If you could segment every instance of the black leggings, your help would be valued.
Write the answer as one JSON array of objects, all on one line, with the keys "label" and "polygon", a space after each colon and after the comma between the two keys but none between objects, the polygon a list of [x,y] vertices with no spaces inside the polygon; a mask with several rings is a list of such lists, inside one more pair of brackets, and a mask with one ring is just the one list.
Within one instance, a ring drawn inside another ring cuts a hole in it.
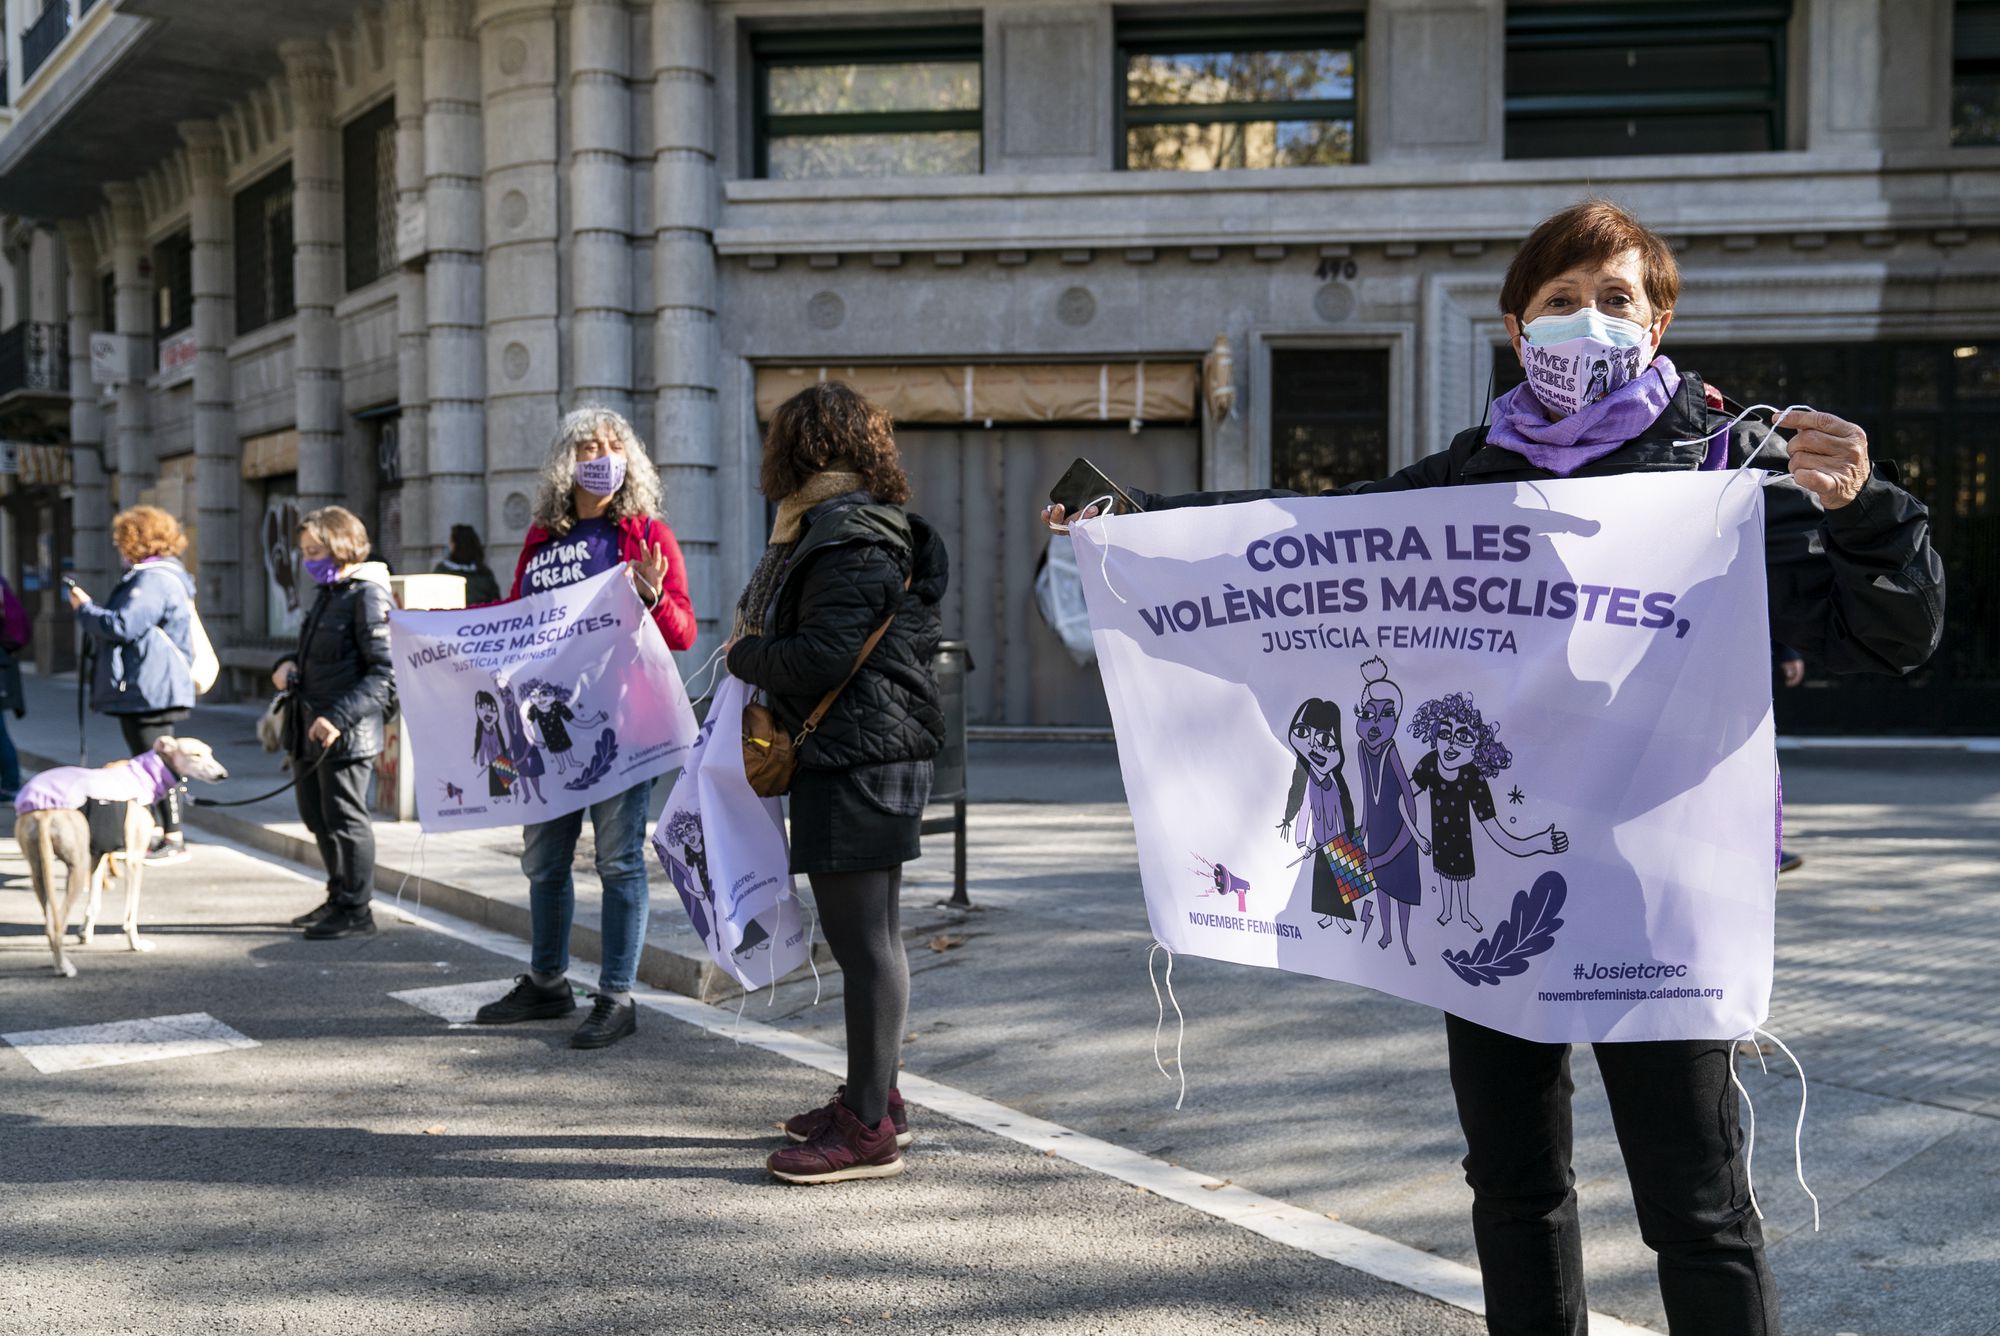
[{"label": "black leggings", "polygon": [[900,933],[901,864],[888,868],[857,872],[822,872],[809,874],[823,933],[844,976],[843,1001],[847,1035],[848,1070],[844,1102],[870,1128],[886,1117],[888,1092],[896,1083],[909,998],[908,963]]},{"label": "black leggings", "polygon": [[[116,715],[129,753],[135,756],[151,750],[155,740],[161,736],[174,736],[175,719],[162,719],[151,716]],[[157,823],[164,833],[180,832],[184,785],[175,785],[152,808]]]}]

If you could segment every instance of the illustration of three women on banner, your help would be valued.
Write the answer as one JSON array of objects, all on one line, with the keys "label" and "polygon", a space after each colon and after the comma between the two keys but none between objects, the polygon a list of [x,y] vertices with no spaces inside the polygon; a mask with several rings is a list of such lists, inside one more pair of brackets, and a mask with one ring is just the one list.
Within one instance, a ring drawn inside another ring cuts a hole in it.
[{"label": "illustration of three women on banner", "polygon": [[[1351,935],[1358,912],[1364,938],[1378,913],[1381,923],[1377,945],[1385,950],[1400,936],[1408,963],[1416,964],[1409,927],[1411,909],[1422,902],[1421,854],[1431,857],[1444,900],[1438,923],[1449,924],[1456,904],[1460,919],[1476,933],[1484,928],[1471,911],[1470,894],[1476,863],[1472,832],[1475,821],[1498,846],[1515,856],[1563,852],[1569,839],[1553,827],[1529,836],[1515,836],[1500,823],[1487,779],[1512,765],[1512,753],[1498,740],[1499,723],[1485,721],[1467,693],[1451,693],[1422,704],[1411,721],[1411,735],[1431,747],[1412,772],[1405,769],[1394,740],[1404,709],[1403,695],[1379,657],[1361,664],[1364,687],[1355,711],[1363,805],[1357,810],[1347,780],[1340,708],[1321,697],[1306,700],[1296,710],[1286,738],[1297,760],[1279,833],[1307,853],[1313,868],[1310,905],[1322,928],[1335,924]],[[1430,794],[1431,830],[1428,838],[1418,830],[1416,792]]]}]

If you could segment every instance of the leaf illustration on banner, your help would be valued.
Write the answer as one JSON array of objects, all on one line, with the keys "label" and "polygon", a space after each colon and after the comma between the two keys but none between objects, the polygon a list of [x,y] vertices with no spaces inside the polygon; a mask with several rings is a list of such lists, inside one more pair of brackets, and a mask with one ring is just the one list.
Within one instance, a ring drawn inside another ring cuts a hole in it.
[{"label": "leaf illustration on banner", "polygon": [[607,728],[600,734],[591,760],[578,777],[567,782],[564,787],[571,790],[588,789],[608,774],[618,753],[615,732]]},{"label": "leaf illustration on banner", "polygon": [[1471,951],[1443,952],[1442,959],[1468,985],[1498,984],[1502,978],[1525,972],[1532,957],[1550,950],[1564,921],[1558,914],[1568,895],[1562,875],[1552,871],[1541,874],[1530,889],[1515,893],[1508,920],[1498,925],[1490,937],[1481,939]]}]

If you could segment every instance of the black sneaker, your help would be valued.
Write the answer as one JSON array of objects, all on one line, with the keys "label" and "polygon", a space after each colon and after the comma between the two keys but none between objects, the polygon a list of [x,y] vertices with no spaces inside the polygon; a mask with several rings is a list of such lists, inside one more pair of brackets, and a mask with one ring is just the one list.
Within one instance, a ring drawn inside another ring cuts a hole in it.
[{"label": "black sneaker", "polygon": [[602,993],[593,995],[594,1001],[590,1015],[571,1037],[571,1048],[593,1049],[606,1047],[636,1032],[636,1002],[628,998],[622,1005]]},{"label": "black sneaker", "polygon": [[377,930],[370,907],[364,905],[357,908],[334,908],[322,919],[306,928],[303,935],[306,940],[331,940],[357,936],[373,936]]},{"label": "black sneaker", "polygon": [[313,909],[290,920],[292,926],[303,928],[311,927],[323,921],[337,909],[335,904],[330,898]]},{"label": "black sneaker", "polygon": [[556,1018],[568,1015],[576,1010],[575,997],[566,977],[545,988],[537,984],[529,973],[516,977],[515,987],[504,997],[481,1007],[474,1016],[475,1023],[488,1025],[509,1024],[523,1021]]},{"label": "black sneaker", "polygon": [[158,835],[145,856],[145,863],[149,866],[173,865],[187,862],[191,858],[182,835],[176,833]]},{"label": "black sneaker", "polygon": [[1777,869],[1779,873],[1783,873],[1795,870],[1802,866],[1803,862],[1802,856],[1794,852],[1781,849]]}]

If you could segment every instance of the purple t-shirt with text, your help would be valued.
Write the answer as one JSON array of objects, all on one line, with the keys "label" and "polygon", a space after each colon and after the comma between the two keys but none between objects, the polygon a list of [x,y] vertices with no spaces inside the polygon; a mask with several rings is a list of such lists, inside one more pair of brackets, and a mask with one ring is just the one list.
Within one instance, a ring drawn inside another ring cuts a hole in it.
[{"label": "purple t-shirt with text", "polygon": [[620,563],[618,530],[610,520],[599,518],[577,522],[565,536],[551,538],[530,556],[522,573],[520,593],[524,596],[579,583],[614,567]]}]

